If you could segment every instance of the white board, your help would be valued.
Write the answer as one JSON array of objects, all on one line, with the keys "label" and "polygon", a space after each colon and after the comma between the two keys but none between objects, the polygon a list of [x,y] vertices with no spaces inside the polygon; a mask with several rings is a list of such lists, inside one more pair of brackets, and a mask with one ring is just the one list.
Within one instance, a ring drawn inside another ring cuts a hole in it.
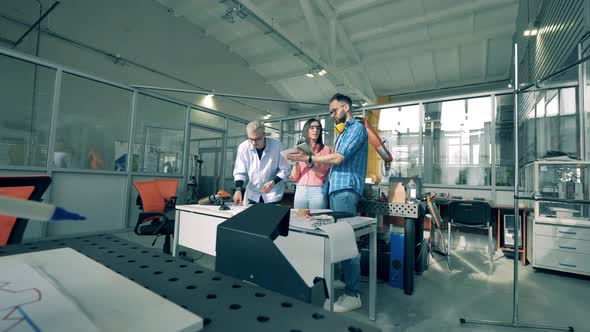
[{"label": "white board", "polygon": [[[200,331],[203,326],[202,318],[146,289],[70,248],[64,248],[17,255],[0,257],[0,331],[98,331]],[[17,322],[15,326],[8,325]]]}]

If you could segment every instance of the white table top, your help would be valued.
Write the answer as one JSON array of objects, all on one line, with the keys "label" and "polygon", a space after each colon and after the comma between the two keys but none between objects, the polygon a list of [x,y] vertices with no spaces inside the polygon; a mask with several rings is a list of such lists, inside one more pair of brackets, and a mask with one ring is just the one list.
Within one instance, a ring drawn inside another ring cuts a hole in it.
[{"label": "white table top", "polygon": [[199,213],[204,214],[226,218],[230,218],[245,210],[247,207],[231,204],[226,204],[231,210],[220,210],[218,205],[197,205],[199,204],[191,205],[176,205],[176,209],[182,211],[194,213]]},{"label": "white table top", "polygon": [[[238,206],[231,203],[226,205],[231,209],[229,210],[219,210],[219,205],[177,205],[175,209],[182,211],[193,213],[204,214],[224,218],[230,218],[245,210],[249,206]],[[353,227],[355,229],[376,223],[375,218],[355,216],[356,217],[344,218],[339,219],[338,222],[349,222]],[[290,227],[291,228],[308,232],[320,234],[324,232],[318,228],[299,227],[291,222]],[[311,210],[311,213],[331,212],[333,210],[325,209],[320,210]],[[295,217],[294,209],[291,209],[291,218]]]}]

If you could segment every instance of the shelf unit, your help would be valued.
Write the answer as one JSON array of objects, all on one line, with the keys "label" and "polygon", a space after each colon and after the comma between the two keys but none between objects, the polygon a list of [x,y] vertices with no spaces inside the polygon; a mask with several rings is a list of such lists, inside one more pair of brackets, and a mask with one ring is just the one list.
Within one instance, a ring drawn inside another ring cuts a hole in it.
[{"label": "shelf unit", "polygon": [[[561,203],[538,201],[528,203],[533,210],[532,259],[533,267],[586,275],[590,275],[590,206],[576,203]],[[525,166],[525,195],[532,195],[538,193],[545,198],[552,198],[578,200],[589,200],[590,186],[590,161],[573,161],[539,160]]]}]

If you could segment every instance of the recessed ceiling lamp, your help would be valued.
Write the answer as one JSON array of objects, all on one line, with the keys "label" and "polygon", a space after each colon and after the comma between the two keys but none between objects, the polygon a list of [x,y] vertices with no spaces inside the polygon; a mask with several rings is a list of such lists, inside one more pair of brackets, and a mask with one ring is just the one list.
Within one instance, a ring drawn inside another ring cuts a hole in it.
[{"label": "recessed ceiling lamp", "polygon": [[211,93],[208,94],[204,97],[203,102],[204,106],[210,108],[212,108],[214,105],[213,99],[214,95],[212,90]]},{"label": "recessed ceiling lamp", "polygon": [[264,119],[268,119],[273,115],[269,112],[268,111],[264,117]]},{"label": "recessed ceiling lamp", "polygon": [[324,76],[327,72],[326,70],[322,69],[313,69],[312,71],[305,74],[307,77],[312,78],[316,76]]},{"label": "recessed ceiling lamp", "polygon": [[529,24],[527,28],[523,31],[523,36],[528,37],[532,37],[537,35],[539,31],[537,22],[536,22],[532,24]]}]

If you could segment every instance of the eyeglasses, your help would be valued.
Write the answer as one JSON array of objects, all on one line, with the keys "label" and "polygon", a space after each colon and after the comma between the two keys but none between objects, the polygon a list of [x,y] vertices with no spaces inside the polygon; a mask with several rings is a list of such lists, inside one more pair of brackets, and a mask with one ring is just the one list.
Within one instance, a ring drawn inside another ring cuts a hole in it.
[{"label": "eyeglasses", "polygon": [[262,142],[264,140],[264,136],[256,138],[253,139],[248,137],[249,138],[247,138],[249,142],[253,143],[253,144],[257,142]]},{"label": "eyeglasses", "polygon": [[309,129],[314,130],[314,129],[316,130],[320,130],[322,129],[321,125],[311,125],[310,124]]}]

